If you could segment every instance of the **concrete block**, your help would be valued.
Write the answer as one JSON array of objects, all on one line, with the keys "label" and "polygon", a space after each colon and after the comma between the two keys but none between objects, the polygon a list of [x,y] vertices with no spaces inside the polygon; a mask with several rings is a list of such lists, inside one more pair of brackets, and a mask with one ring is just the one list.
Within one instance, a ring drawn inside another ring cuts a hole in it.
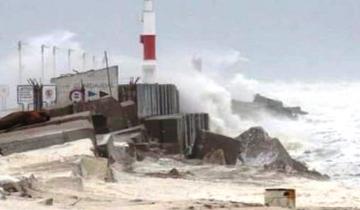
[{"label": "concrete block", "polygon": [[82,157],[78,159],[75,163],[76,164],[78,169],[79,175],[85,178],[97,178],[103,180],[106,178],[108,169],[108,160],[105,158],[99,158],[87,156],[82,156]]},{"label": "concrete block", "polygon": [[239,141],[232,138],[213,133],[206,131],[201,131],[201,134],[197,140],[196,144],[195,157],[196,158],[202,159],[208,154],[210,154],[216,151],[223,151],[225,159],[227,165],[232,165],[236,164],[236,163],[241,151],[241,144]]},{"label": "concrete block", "polygon": [[104,98],[96,100],[83,103],[78,103],[73,105],[75,113],[80,112],[89,111],[94,114],[100,114],[107,118],[107,126],[110,131],[115,131],[127,128],[132,125],[136,125],[138,121],[137,119],[136,112],[135,113],[136,108],[135,104],[127,104],[126,106],[122,106],[119,102],[112,98],[108,97],[109,98]]},{"label": "concrete block", "polygon": [[5,155],[9,155],[13,153],[23,152],[47,147],[58,144],[62,144],[68,142],[88,138],[92,139],[95,145],[95,134],[93,125],[90,117],[90,113],[78,113],[80,114],[51,119],[49,122],[26,127],[16,131],[7,133],[0,134],[0,154]]}]

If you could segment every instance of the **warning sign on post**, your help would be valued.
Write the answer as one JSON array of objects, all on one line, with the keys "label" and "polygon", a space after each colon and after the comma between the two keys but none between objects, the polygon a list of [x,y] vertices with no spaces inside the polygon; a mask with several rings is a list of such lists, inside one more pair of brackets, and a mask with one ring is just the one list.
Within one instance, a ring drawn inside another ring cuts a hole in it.
[{"label": "warning sign on post", "polygon": [[9,86],[7,85],[0,85],[0,98],[5,98],[9,96]]},{"label": "warning sign on post", "polygon": [[82,90],[78,89],[75,89],[71,91],[69,95],[70,100],[74,103],[77,103],[82,101],[84,97],[83,94]]},{"label": "warning sign on post", "polygon": [[49,105],[52,104],[54,104],[56,101],[56,86],[54,85],[44,85],[43,88],[43,94],[42,92],[43,98],[43,102]]},{"label": "warning sign on post", "polygon": [[[34,97],[33,88],[31,85],[18,85],[17,88],[17,101],[19,105],[23,105],[26,107],[31,104],[33,104]],[[50,105],[55,103],[56,101],[56,86],[54,85],[45,85],[44,84],[42,93],[43,97],[43,101],[44,105]]]},{"label": "warning sign on post", "polygon": [[34,103],[33,102],[34,96],[33,91],[33,87],[29,85],[18,85],[17,88],[17,100],[18,104],[22,105],[26,105]]}]

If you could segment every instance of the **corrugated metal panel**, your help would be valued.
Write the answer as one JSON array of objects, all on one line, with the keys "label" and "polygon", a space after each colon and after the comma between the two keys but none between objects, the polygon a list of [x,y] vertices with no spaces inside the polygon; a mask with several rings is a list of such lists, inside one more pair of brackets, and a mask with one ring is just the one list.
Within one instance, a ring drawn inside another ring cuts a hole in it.
[{"label": "corrugated metal panel", "polygon": [[193,149],[196,143],[196,140],[201,130],[209,130],[209,115],[206,113],[194,113],[192,114],[186,114],[183,121],[184,123],[183,128],[184,126],[184,145],[183,149],[184,149],[186,155],[190,155],[193,153]]},{"label": "corrugated metal panel", "polygon": [[138,114],[139,118],[144,118],[153,116],[164,115],[178,114],[180,109],[179,104],[179,99],[178,95],[179,95],[178,91],[175,85],[150,84],[138,84],[136,90],[137,94],[137,98]]}]

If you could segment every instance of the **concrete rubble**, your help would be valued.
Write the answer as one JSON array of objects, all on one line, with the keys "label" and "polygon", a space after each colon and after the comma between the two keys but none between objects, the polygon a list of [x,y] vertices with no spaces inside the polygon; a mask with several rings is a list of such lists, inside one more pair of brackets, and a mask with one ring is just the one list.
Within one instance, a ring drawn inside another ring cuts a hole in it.
[{"label": "concrete rubble", "polygon": [[[245,167],[263,168],[263,173],[272,172],[315,179],[327,179],[328,177],[317,172],[309,170],[306,165],[292,158],[278,139],[272,138],[260,127],[251,128],[235,138],[210,132],[210,116],[206,113],[180,113],[179,92],[174,84],[130,84],[117,86],[116,97],[101,97],[73,103],[62,93],[60,103],[40,112],[22,112],[11,114],[0,120],[0,153],[4,161],[21,159],[22,155],[30,157],[27,163],[17,162],[22,166],[6,168],[15,175],[7,179],[0,177],[0,199],[13,196],[39,198],[38,204],[46,206],[57,205],[59,201],[70,206],[80,205],[82,199],[90,199],[81,195],[95,191],[89,184],[100,183],[107,186],[107,182],[116,182],[128,187],[128,181],[137,182],[142,175],[150,179],[184,179],[180,182],[184,185],[192,179],[200,178],[203,170],[212,170],[222,166],[233,167],[233,171],[223,171],[219,179],[226,177],[241,176],[242,170],[249,170]],[[285,107],[282,102],[257,95],[250,107],[257,110],[263,109],[292,118],[305,113],[299,107]],[[77,86],[79,82],[75,78],[97,73],[92,71],[79,75],[69,75],[54,80],[59,87]],[[207,202],[201,206],[205,208],[222,207],[214,203]],[[105,200],[113,198],[104,197],[106,190],[96,195]],[[170,163],[174,163],[169,169],[155,170]],[[27,177],[15,176],[24,173],[31,174]],[[139,173],[139,165],[145,168],[144,172]],[[117,68],[113,68],[113,74],[117,76]],[[211,171],[206,171],[206,176],[210,177]],[[154,167],[153,171],[146,167]],[[192,167],[198,168],[191,172]],[[107,86],[102,86],[105,92]],[[238,104],[234,102],[235,110]],[[68,192],[72,197],[66,196]],[[89,91],[83,86],[84,91]]]},{"label": "concrete rubble", "polygon": [[78,113],[80,114],[69,115],[62,117],[54,118],[47,122],[43,123],[35,124],[17,128],[11,132],[4,133],[0,134],[0,155],[9,155],[13,153],[23,152],[36,149],[47,147],[58,144],[63,144],[67,142],[87,138],[93,139],[95,143],[95,134],[93,125],[91,121],[91,116],[89,112]]},{"label": "concrete rubble", "polygon": [[2,196],[4,200],[7,196],[5,195],[10,195],[15,193],[22,197],[32,197],[33,186],[36,181],[35,177],[33,175],[29,177],[20,176],[22,177],[1,177],[0,180],[0,188],[2,192]]}]

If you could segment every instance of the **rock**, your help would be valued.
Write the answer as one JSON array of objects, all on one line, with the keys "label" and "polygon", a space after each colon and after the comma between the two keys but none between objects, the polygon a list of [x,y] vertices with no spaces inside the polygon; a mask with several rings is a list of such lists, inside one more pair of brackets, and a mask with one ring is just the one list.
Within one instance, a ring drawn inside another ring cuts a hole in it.
[{"label": "rock", "polygon": [[323,179],[329,178],[315,171],[310,171],[307,166],[300,162],[293,159],[286,150],[278,139],[270,137],[267,132],[265,132],[263,128],[259,127],[253,127],[248,130],[242,134],[238,137],[236,139],[240,141],[243,150],[242,151],[239,158],[245,165],[254,166],[258,166],[263,167],[267,170],[273,170],[289,174],[294,174],[308,177],[312,178]]},{"label": "rock", "polygon": [[13,177],[5,177],[7,178],[2,177],[2,179],[0,181],[0,188],[6,193],[10,194],[15,193],[20,193],[18,194],[22,197],[32,197],[31,193],[30,192],[32,188],[35,181],[36,181],[34,176],[29,176],[31,177],[17,177],[19,178]]},{"label": "rock", "polygon": [[254,98],[253,102],[247,102],[235,100],[232,101],[232,109],[234,113],[239,115],[244,118],[261,119],[264,115],[264,113],[270,114],[274,117],[284,117],[292,119],[297,119],[299,115],[304,115],[309,114],[301,109],[301,107],[290,107],[284,106],[283,102],[266,97],[259,94],[256,94]]},{"label": "rock", "polygon": [[43,200],[38,203],[48,206],[52,206],[54,201],[54,199],[53,198],[50,198]]},{"label": "rock", "polygon": [[[206,131],[200,131],[200,134],[197,139],[195,144],[194,151],[194,158],[203,159],[207,156],[207,160],[211,155],[211,153],[218,150],[222,150],[223,157],[225,161],[225,164],[230,165],[235,165],[237,161],[239,154],[241,150],[241,144],[238,140],[228,137],[210,132]],[[217,161],[217,164],[222,164],[223,166],[223,162],[220,158],[221,161]],[[215,161],[210,161],[213,162]]]},{"label": "rock", "polygon": [[219,149],[212,152],[208,152],[210,153],[206,154],[203,160],[205,163],[212,164],[222,165],[226,165],[226,162],[224,152],[222,149]]},{"label": "rock", "polygon": [[70,190],[79,191],[83,191],[83,182],[81,178],[79,177],[56,177],[52,178],[43,183],[38,183],[40,184],[36,187],[39,189],[43,189],[47,190],[58,189]]},{"label": "rock", "polygon": [[176,179],[183,178],[189,173],[183,173],[179,172],[176,168],[171,169],[168,173],[157,172],[155,173],[146,173],[147,176],[150,176],[160,178],[171,178]]},{"label": "rock", "polygon": [[74,162],[76,163],[77,169],[75,172],[75,175],[79,175],[86,178],[97,178],[103,180],[107,177],[108,165],[108,160],[105,158],[99,158],[88,156],[82,156],[81,158]]},{"label": "rock", "polygon": [[171,176],[176,177],[180,177],[181,175],[179,171],[175,168],[171,169],[173,170],[170,170],[168,174]]},{"label": "rock", "polygon": [[1,188],[0,189],[0,200],[5,200],[6,198],[7,193]]},{"label": "rock", "polygon": [[284,106],[283,102],[269,98],[263,96],[259,94],[256,94],[253,102],[257,104],[261,104],[262,105],[271,113],[277,115],[285,116],[291,118],[295,118],[299,115],[304,115],[309,114],[301,109],[301,107],[288,107]]},{"label": "rock", "polygon": [[[116,137],[111,137],[108,142],[107,145],[107,151],[108,155],[109,165],[116,163],[117,163],[123,166],[123,170],[126,171],[131,171],[132,169],[132,165],[136,160],[137,155],[136,154],[136,148],[133,144],[126,142],[128,141],[123,141],[123,139],[119,139]],[[128,140],[128,137],[125,137],[125,140]]]}]

